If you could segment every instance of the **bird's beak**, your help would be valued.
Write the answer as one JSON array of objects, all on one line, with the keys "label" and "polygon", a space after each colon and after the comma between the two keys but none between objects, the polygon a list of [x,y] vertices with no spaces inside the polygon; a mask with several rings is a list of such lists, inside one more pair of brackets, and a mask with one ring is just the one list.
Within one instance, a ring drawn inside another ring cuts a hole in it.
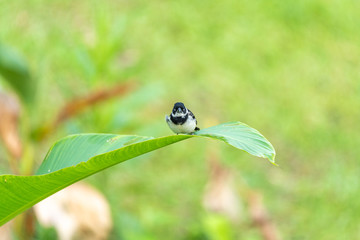
[{"label": "bird's beak", "polygon": [[182,113],[182,109],[180,108],[178,108],[177,111],[177,113]]}]

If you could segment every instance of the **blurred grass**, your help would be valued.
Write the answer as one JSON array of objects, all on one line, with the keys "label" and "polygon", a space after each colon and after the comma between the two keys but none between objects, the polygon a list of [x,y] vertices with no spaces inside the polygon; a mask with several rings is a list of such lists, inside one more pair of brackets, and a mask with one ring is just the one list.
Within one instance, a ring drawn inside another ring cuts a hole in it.
[{"label": "blurred grass", "polygon": [[[28,1],[0,1],[0,40],[17,48],[25,56],[39,84],[36,99],[38,107],[32,114],[32,124],[36,126],[52,120],[59,108],[74,97],[83,95],[93,89],[132,78],[139,82],[141,87],[133,94],[122,100],[114,100],[85,112],[65,125],[47,142],[42,144],[43,151],[38,157],[40,162],[53,140],[72,132],[108,132],[157,136],[171,134],[163,120],[175,101],[183,101],[195,113],[202,128],[207,127],[213,122],[242,121],[261,131],[275,146],[280,167],[276,168],[262,160],[239,153],[227,146],[220,146],[224,164],[236,170],[236,179],[262,191],[271,216],[285,239],[360,239],[358,224],[360,220],[358,146],[360,142],[359,134],[360,104],[360,46],[359,3],[350,0],[284,1],[180,1],[89,1],[85,2],[32,0]],[[103,190],[111,201],[117,226],[114,235],[129,239],[137,234],[137,239],[158,239],[165,235],[172,239],[203,239],[206,234],[201,221],[204,214],[201,204],[202,194],[208,175],[205,159],[206,146],[201,141],[191,140],[121,165],[93,177],[89,180]],[[260,235],[243,223],[236,226],[238,238],[260,239]]]}]

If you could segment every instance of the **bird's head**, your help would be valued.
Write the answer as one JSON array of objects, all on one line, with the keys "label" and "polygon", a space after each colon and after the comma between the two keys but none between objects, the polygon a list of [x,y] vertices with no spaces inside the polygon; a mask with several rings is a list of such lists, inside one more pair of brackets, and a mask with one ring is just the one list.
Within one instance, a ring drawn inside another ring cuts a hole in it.
[{"label": "bird's head", "polygon": [[184,105],[184,104],[180,102],[176,102],[178,103],[175,103],[172,111],[172,115],[175,117],[184,117],[188,112],[188,111]]}]

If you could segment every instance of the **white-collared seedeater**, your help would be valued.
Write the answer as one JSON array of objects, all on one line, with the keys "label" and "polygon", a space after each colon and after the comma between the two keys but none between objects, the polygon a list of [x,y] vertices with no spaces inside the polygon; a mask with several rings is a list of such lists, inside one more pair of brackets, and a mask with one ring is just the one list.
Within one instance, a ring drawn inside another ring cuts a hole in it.
[{"label": "white-collared seedeater", "polygon": [[185,106],[182,102],[179,102],[175,103],[172,111],[169,117],[166,114],[166,121],[172,131],[177,134],[192,134],[196,131],[200,130],[197,126],[197,121],[193,113],[188,109]]}]

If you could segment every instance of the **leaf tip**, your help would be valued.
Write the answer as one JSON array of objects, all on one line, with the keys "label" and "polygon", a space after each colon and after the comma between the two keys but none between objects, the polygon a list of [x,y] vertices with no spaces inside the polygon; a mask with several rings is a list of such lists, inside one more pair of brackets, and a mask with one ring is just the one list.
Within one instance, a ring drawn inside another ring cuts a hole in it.
[{"label": "leaf tip", "polygon": [[267,158],[271,164],[272,164],[278,167],[279,165],[275,162],[275,158],[276,154],[274,153],[269,156],[267,156]]}]

